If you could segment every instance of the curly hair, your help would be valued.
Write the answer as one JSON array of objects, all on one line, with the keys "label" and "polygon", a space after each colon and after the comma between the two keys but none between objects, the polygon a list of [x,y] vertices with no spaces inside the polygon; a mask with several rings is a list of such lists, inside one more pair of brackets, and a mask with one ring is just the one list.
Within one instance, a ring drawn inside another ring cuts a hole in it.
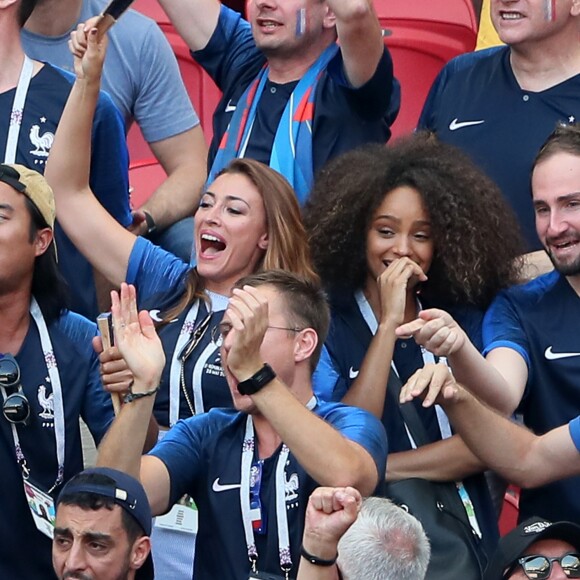
[{"label": "curly hair", "polygon": [[412,187],[421,195],[430,216],[435,253],[422,294],[435,305],[469,304],[485,308],[499,290],[516,282],[520,268],[518,257],[523,253],[523,244],[515,217],[495,184],[458,149],[440,142],[431,134],[423,132],[399,140],[390,146],[373,145],[354,150],[330,162],[319,174],[305,210],[305,222],[309,235],[313,259],[320,275],[330,290],[353,290],[362,288],[367,277],[366,239],[374,213],[388,192],[402,186]]}]

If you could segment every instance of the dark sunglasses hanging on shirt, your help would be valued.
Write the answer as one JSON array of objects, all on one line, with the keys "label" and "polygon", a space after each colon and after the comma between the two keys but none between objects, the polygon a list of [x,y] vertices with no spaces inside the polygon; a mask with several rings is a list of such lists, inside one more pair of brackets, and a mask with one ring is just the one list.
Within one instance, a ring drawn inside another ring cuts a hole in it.
[{"label": "dark sunglasses hanging on shirt", "polygon": [[[4,399],[2,407],[2,412],[5,419],[11,423],[26,425],[30,414],[30,404],[22,389],[20,382],[20,368],[15,358],[9,354],[4,354],[0,360],[0,386],[4,391]],[[8,394],[7,390],[16,391]]]}]

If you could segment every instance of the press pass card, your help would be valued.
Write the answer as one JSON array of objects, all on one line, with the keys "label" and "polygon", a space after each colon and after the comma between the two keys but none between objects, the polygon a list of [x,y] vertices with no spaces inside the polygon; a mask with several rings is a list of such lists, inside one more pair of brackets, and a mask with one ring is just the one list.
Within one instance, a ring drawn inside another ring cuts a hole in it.
[{"label": "press pass card", "polygon": [[29,508],[36,526],[38,530],[53,540],[55,521],[55,507],[53,498],[28,481],[23,481],[25,494]]}]

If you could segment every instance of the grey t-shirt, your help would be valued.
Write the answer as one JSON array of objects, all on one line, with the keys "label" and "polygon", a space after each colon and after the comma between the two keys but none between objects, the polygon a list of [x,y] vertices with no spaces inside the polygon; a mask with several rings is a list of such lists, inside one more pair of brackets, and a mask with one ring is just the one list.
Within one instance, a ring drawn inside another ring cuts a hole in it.
[{"label": "grey t-shirt", "polygon": [[[162,32],[154,21],[132,10],[128,10],[109,32],[109,44],[104,67],[102,87],[109,94],[123,115],[127,131],[134,119],[138,123],[145,138],[150,143],[168,138],[186,131],[200,123],[184,86],[175,55]],[[67,45],[73,27],[62,36],[52,37],[37,35],[23,29],[21,35],[25,52],[33,59],[51,63],[73,73],[73,58]],[[83,0],[79,23],[103,11],[108,2],[101,0]]]}]

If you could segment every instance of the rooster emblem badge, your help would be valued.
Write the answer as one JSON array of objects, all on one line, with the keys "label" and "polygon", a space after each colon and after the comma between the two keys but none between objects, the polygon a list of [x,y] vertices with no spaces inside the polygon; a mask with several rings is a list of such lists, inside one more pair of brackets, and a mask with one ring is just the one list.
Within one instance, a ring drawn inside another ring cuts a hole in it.
[{"label": "rooster emblem badge", "polygon": [[46,395],[46,388],[43,384],[38,387],[38,394],[37,396],[39,404],[43,409],[39,416],[45,419],[54,419],[54,412],[53,393]]},{"label": "rooster emblem badge", "polygon": [[54,140],[54,133],[47,131],[41,134],[40,133],[40,125],[32,125],[29,136],[32,144],[35,148],[35,149],[29,152],[40,157],[48,157],[52,145]]}]

